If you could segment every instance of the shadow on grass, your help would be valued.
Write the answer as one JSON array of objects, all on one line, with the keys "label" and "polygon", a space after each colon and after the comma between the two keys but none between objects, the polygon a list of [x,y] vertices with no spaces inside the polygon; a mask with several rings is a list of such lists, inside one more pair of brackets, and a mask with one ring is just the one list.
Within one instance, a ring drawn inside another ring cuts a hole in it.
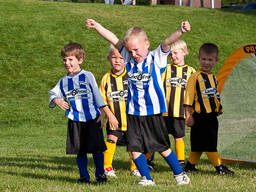
[{"label": "shadow on grass", "polygon": [[218,9],[223,12],[234,13],[242,14],[247,15],[255,15],[256,17],[256,10],[245,10],[234,8],[221,8],[223,9]]}]

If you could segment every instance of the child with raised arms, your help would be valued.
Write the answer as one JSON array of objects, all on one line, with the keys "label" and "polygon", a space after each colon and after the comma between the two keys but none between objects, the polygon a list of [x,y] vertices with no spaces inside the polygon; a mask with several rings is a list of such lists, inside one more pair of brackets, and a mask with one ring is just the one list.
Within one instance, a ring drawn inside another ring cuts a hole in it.
[{"label": "child with raised arms", "polygon": [[172,43],[180,38],[184,32],[190,31],[190,26],[189,22],[183,22],[178,30],[165,39],[158,47],[158,48],[152,51],[149,50],[150,43],[144,30],[138,27],[132,27],[126,32],[122,43],[116,35],[92,19],[86,19],[86,26],[89,28],[95,29],[99,34],[117,48],[124,59],[128,76],[128,95],[126,111],[127,113],[127,125],[128,143],[127,150],[132,152],[133,159],[142,177],[138,184],[143,186],[156,185],[150,174],[146,159],[143,153],[152,152],[160,152],[160,153],[173,171],[175,179],[178,185],[187,184],[191,181],[182,170],[175,154],[170,148],[170,143],[168,135],[168,132],[163,119],[162,113],[166,111],[166,105],[164,89],[161,76],[165,69],[167,64],[167,57],[170,51]]}]

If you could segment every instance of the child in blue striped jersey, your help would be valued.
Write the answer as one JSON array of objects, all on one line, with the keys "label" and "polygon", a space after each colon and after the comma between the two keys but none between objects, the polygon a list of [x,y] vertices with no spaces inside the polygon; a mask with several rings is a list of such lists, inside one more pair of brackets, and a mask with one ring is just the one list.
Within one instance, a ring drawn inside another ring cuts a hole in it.
[{"label": "child in blue striped jersey", "polygon": [[133,27],[126,32],[122,43],[114,34],[92,19],[86,19],[86,27],[94,29],[104,38],[116,47],[124,59],[128,76],[128,95],[126,113],[127,111],[127,127],[128,143],[127,150],[132,151],[133,159],[142,177],[138,184],[144,186],[155,185],[155,181],[151,178],[147,162],[143,153],[154,152],[160,152],[172,170],[176,181],[178,185],[187,184],[191,181],[182,170],[175,154],[170,148],[170,143],[166,126],[161,114],[166,111],[166,102],[163,84],[161,79],[161,75],[164,71],[167,65],[167,57],[170,51],[171,46],[170,45],[180,37],[181,37],[184,32],[190,31],[190,24],[187,22],[182,22],[181,27],[164,40],[158,47],[158,48],[152,51],[149,50],[150,43],[144,30],[138,27]]},{"label": "child in blue striped jersey", "polygon": [[80,44],[72,42],[63,47],[61,51],[61,55],[63,59],[64,66],[69,73],[61,79],[54,88],[49,91],[50,97],[50,108],[57,106],[66,112],[66,116],[68,119],[68,124],[66,148],[66,154],[77,154],[77,159],[76,159],[80,175],[78,182],[83,183],[89,183],[90,179],[90,176],[87,169],[87,153],[92,153],[96,169],[95,171],[95,175],[97,182],[107,182],[106,176],[104,173],[104,160],[103,153],[106,149],[102,129],[104,122],[104,115],[103,110],[107,107],[103,101],[93,74],[80,68],[80,66],[84,60],[84,50]]}]

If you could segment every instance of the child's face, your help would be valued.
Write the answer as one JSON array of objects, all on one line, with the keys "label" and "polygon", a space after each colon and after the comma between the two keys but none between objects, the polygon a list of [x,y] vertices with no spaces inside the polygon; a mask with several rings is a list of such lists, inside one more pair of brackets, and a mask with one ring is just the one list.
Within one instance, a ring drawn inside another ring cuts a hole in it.
[{"label": "child's face", "polygon": [[203,71],[209,73],[211,73],[211,71],[215,63],[216,64],[218,62],[218,58],[216,54],[207,54],[202,51],[199,54],[199,60],[202,72]]},{"label": "child's face", "polygon": [[125,65],[123,58],[120,54],[118,50],[114,49],[116,50],[112,50],[108,57],[108,59],[111,65],[113,73],[118,73],[123,72]]},{"label": "child's face", "polygon": [[149,45],[149,41],[148,41],[141,37],[134,37],[129,40],[129,41],[125,43],[125,46],[130,55],[136,62],[141,63],[147,56]]},{"label": "child's face", "polygon": [[175,49],[171,51],[169,55],[170,59],[171,59],[172,63],[180,66],[185,64],[184,61],[185,56],[186,54],[183,49]]},{"label": "child's face", "polygon": [[64,67],[65,67],[69,75],[72,76],[80,72],[81,69],[80,68],[81,63],[82,65],[83,59],[78,60],[75,56],[66,56],[68,57],[64,57],[63,60]]}]

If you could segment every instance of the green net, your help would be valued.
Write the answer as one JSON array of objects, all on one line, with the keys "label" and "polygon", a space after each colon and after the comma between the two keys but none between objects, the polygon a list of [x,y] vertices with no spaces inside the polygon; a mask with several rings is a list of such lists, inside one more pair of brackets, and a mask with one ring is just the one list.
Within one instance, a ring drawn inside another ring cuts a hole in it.
[{"label": "green net", "polygon": [[255,151],[256,143],[256,79],[256,57],[253,53],[252,55],[246,57],[239,62],[233,69],[227,79],[224,85],[221,95],[222,102],[223,108],[224,113],[219,117],[219,129],[218,150],[222,158],[230,159],[234,160],[251,161],[256,162],[256,155]]}]

